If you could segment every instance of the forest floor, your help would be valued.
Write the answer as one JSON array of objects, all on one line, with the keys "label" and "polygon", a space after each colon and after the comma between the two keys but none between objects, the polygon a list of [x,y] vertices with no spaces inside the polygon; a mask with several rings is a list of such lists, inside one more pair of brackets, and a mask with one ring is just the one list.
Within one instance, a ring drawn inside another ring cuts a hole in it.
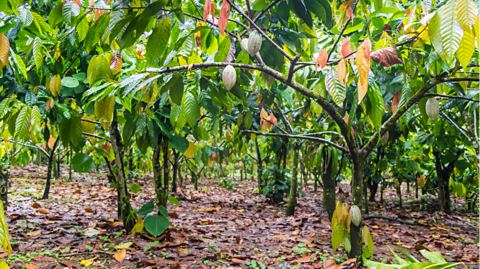
[{"label": "forest floor", "polygon": [[[313,192],[313,186],[304,187],[305,196],[299,198],[295,216],[287,218],[284,213],[285,204],[275,205],[267,203],[262,196],[253,193],[256,183],[249,181],[234,181],[235,189],[228,190],[218,184],[218,180],[201,178],[198,191],[194,191],[191,184],[175,196],[189,199],[180,201],[180,206],[168,205],[171,227],[158,238],[152,238],[147,234],[127,234],[117,219],[116,192],[110,187],[104,174],[75,175],[74,183],[64,179],[54,180],[48,201],[41,199],[45,182],[46,168],[30,165],[24,168],[14,168],[12,174],[8,209],[6,213],[13,250],[8,260],[11,268],[83,268],[85,263],[91,268],[321,268],[326,259],[329,268],[356,268],[354,261],[346,258],[346,252],[342,249],[334,253],[331,247],[331,227],[326,213],[322,207],[322,191]],[[433,196],[429,197],[429,211],[418,211],[419,203],[413,193],[403,195],[404,207],[399,207],[398,198],[394,190],[386,190],[383,204],[376,202],[370,202],[371,214],[401,220],[403,223],[381,219],[368,219],[363,222],[369,227],[375,246],[373,260],[391,263],[393,257],[387,246],[402,249],[423,261],[418,250],[425,249],[442,253],[447,261],[463,261],[468,267],[477,268],[479,260],[478,243],[478,215],[464,211],[462,201],[453,199],[456,210],[451,217],[438,211],[438,203]],[[132,205],[137,209],[154,198],[153,183],[148,178],[132,182],[142,185],[141,192],[132,195]],[[343,202],[349,202],[349,182],[340,185],[341,190],[336,198]],[[130,242],[134,243],[127,247],[124,258],[116,247]],[[0,258],[6,258],[5,252]]]}]

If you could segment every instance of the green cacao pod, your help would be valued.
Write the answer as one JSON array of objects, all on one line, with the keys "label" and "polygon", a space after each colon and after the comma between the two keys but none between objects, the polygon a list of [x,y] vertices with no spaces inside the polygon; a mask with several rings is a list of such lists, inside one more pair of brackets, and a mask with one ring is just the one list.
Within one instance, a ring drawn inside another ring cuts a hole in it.
[{"label": "green cacao pod", "polygon": [[387,131],[381,138],[382,145],[383,144],[387,144],[389,140],[389,132]]},{"label": "green cacao pod", "polygon": [[240,44],[240,46],[242,50],[243,51],[248,54],[250,54],[248,49],[249,39],[245,38],[244,40],[243,38]]},{"label": "green cacao pod", "polygon": [[248,41],[248,50],[250,55],[253,56],[257,53],[258,53],[261,47],[262,43],[262,35],[258,32],[255,29],[250,35]]},{"label": "green cacao pod", "polygon": [[426,112],[428,116],[432,121],[436,119],[439,113],[439,103],[435,98],[431,98],[427,100],[426,105]]},{"label": "green cacao pod", "polygon": [[351,219],[352,223],[356,226],[359,226],[361,223],[362,215],[361,217],[361,212],[358,206],[354,205],[352,206],[351,206],[349,214],[350,214]]},{"label": "green cacao pod", "polygon": [[235,68],[230,65],[227,65],[223,72],[222,79],[224,85],[227,90],[231,90],[235,84],[236,82],[236,73]]}]

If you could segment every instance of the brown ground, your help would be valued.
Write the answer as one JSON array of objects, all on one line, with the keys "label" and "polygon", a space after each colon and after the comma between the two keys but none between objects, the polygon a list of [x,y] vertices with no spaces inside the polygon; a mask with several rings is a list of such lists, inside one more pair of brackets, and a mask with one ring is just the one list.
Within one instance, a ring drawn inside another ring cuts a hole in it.
[{"label": "brown ground", "polygon": [[[169,205],[171,225],[169,230],[157,238],[152,238],[147,234],[126,234],[121,224],[117,222],[116,194],[102,174],[77,175],[74,183],[63,179],[54,182],[49,200],[41,200],[46,174],[45,167],[29,166],[23,169],[17,168],[12,171],[10,202],[6,213],[9,226],[13,251],[8,260],[11,268],[82,268],[81,262],[95,257],[89,268],[282,268],[294,268],[321,268],[325,259],[331,264],[340,263],[347,268],[356,267],[352,260],[347,260],[344,249],[333,254],[331,246],[331,229],[326,212],[322,209],[321,192],[313,193],[313,186],[303,187],[306,196],[300,198],[295,217],[286,217],[283,213],[284,205],[273,205],[266,203],[262,197],[253,193],[255,183],[247,181],[235,181],[235,190],[228,190],[221,186],[213,179],[201,179],[198,192],[189,185],[182,194],[176,195],[195,201],[180,201],[180,206]],[[409,198],[415,201],[414,194],[404,194],[404,209],[399,208],[395,190],[386,190],[384,204],[370,203],[371,213],[415,224],[411,225],[380,219],[371,219],[363,222],[370,228],[375,244],[374,260],[392,262],[392,255],[387,246],[403,249],[417,257],[421,257],[417,251],[424,248],[442,253],[447,261],[463,261],[470,267],[477,267],[479,259],[478,246],[478,215],[464,212],[461,201],[454,200],[457,210],[452,217],[435,210],[438,202],[430,196],[429,211],[418,212],[418,201],[408,202]],[[153,184],[147,179],[136,182],[143,186],[141,192],[133,196],[132,203],[136,209],[154,199]],[[122,251],[113,247],[129,242],[134,243],[126,249],[125,259],[119,263],[114,256]],[[344,202],[349,202],[349,183],[340,185],[344,192],[336,197]]]}]

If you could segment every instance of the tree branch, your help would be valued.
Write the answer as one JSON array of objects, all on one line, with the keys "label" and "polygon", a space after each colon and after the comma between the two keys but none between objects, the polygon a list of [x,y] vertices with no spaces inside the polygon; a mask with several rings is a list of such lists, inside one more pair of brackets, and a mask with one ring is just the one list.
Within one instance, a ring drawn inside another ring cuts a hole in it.
[{"label": "tree branch", "polygon": [[444,78],[443,77],[442,82],[454,82],[467,81],[478,82],[479,80],[479,78],[463,77],[456,77],[452,78]]},{"label": "tree branch", "polygon": [[88,136],[92,137],[97,138],[108,141],[108,142],[112,142],[104,137],[99,136],[92,134],[84,132],[82,132],[82,134]]},{"label": "tree branch", "polygon": [[470,98],[463,96],[453,96],[440,94],[430,93],[425,93],[424,96],[427,97],[438,97],[448,99],[460,99],[475,102],[480,102],[480,100],[474,99],[475,98]]},{"label": "tree branch", "polygon": [[294,72],[294,68],[296,64],[296,63],[299,59],[301,56],[301,54],[297,54],[293,60],[291,61],[288,75],[286,84],[290,83],[293,77]]},{"label": "tree branch", "polygon": [[243,130],[240,132],[245,133],[249,133],[262,136],[281,137],[291,138],[295,139],[299,139],[310,140],[319,142],[327,144],[338,149],[347,154],[349,153],[348,149],[341,146],[330,141],[324,139],[313,137],[311,137],[300,135],[278,134],[280,133],[265,133],[248,130]]},{"label": "tree branch", "polygon": [[[328,63],[328,61],[335,50],[336,47],[342,36],[344,32],[348,26],[350,21],[348,19],[345,25],[340,33],[331,50],[329,54],[328,53],[327,61]],[[357,0],[354,5],[352,13],[354,13],[356,9],[356,7],[359,1]]]},{"label": "tree branch", "polygon": [[247,9],[249,14],[249,18],[252,18],[253,16],[252,11],[251,9],[249,0],[245,0],[246,2]]},{"label": "tree branch", "polygon": [[235,5],[230,1],[232,0],[226,0],[230,5],[249,22],[251,27],[255,28],[262,36],[278,50],[290,61],[292,61],[292,57],[287,53],[277,44],[263,31],[258,26],[258,25],[244,13]]},{"label": "tree branch", "polygon": [[271,9],[271,7],[272,7],[281,1],[282,0],[276,0],[270,4],[257,15],[252,21],[256,23],[267,11]]},{"label": "tree branch", "polygon": [[443,117],[445,118],[454,126],[469,140],[471,141],[473,139],[467,135],[464,129],[459,126],[451,119],[444,113],[442,112],[438,113]]},{"label": "tree branch", "polygon": [[281,118],[285,125],[289,130],[291,135],[292,133],[293,135],[294,131],[292,127],[282,112],[280,106],[276,103],[278,102],[274,102],[275,106],[278,111]]},{"label": "tree branch", "polygon": [[[8,142],[20,145],[26,147],[28,147],[40,150],[46,157],[49,157],[49,154],[42,148],[37,145],[30,145],[17,142],[9,139],[9,140],[5,141]],[[2,139],[0,141],[4,141],[6,140]]]},{"label": "tree branch", "polygon": [[79,120],[83,121],[96,124],[98,125],[102,125],[100,124],[102,123],[95,121],[90,120],[82,118]]}]

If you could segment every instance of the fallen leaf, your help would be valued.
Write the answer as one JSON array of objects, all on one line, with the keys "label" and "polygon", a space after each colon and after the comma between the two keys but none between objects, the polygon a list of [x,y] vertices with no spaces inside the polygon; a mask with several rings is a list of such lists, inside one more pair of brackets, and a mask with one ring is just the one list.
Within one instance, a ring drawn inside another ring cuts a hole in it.
[{"label": "fallen leaf", "polygon": [[44,262],[55,262],[56,260],[56,259],[52,257],[41,256],[37,256],[33,258],[35,261]]},{"label": "fallen leaf", "polygon": [[50,214],[50,212],[44,209],[39,209],[41,210],[37,210],[37,212],[44,214]]},{"label": "fallen leaf", "polygon": [[189,253],[189,252],[188,248],[178,248],[178,253],[180,254],[184,254],[188,255]]},{"label": "fallen leaf", "polygon": [[40,204],[36,203],[32,204],[32,207],[35,208],[39,208],[42,206]]},{"label": "fallen leaf", "polygon": [[87,260],[82,260],[81,259],[80,264],[86,267],[90,266],[91,265],[92,265],[94,260],[100,256],[96,255],[94,258]]},{"label": "fallen leaf", "polygon": [[37,230],[35,231],[29,232],[25,235],[27,235],[27,237],[31,237],[40,235],[41,234],[41,230]]},{"label": "fallen leaf", "polygon": [[118,262],[122,262],[125,259],[126,255],[126,248],[123,248],[122,250],[114,255],[114,257]]},{"label": "fallen leaf", "polygon": [[311,254],[313,255],[303,257],[296,260],[291,263],[296,264],[301,263],[304,264],[302,263],[307,263],[315,261],[316,255],[317,254]]},{"label": "fallen leaf", "polygon": [[24,265],[26,269],[36,269],[39,267],[37,265],[31,264],[26,264]]}]

